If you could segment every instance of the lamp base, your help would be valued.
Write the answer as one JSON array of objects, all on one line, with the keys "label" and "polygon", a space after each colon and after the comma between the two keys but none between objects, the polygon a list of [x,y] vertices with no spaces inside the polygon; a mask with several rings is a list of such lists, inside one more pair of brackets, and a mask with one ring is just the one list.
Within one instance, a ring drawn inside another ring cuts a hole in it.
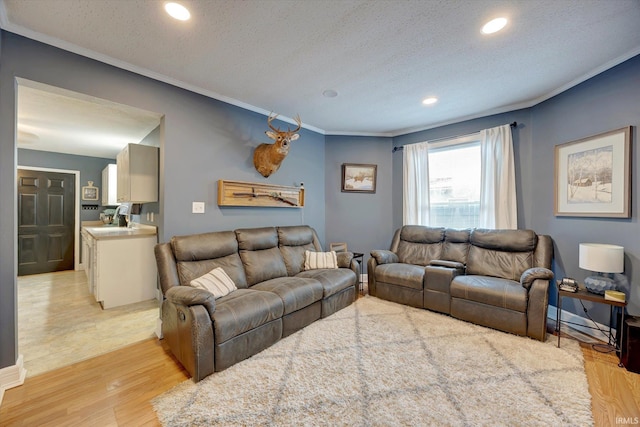
[{"label": "lamp base", "polygon": [[617,286],[615,281],[611,278],[604,276],[590,276],[584,279],[584,283],[585,287],[589,292],[601,295],[605,295],[604,294],[606,290],[617,290]]}]

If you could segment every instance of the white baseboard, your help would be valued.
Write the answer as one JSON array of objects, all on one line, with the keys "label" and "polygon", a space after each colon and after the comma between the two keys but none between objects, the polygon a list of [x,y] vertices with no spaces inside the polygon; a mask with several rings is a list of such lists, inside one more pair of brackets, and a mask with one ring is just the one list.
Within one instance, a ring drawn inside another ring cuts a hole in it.
[{"label": "white baseboard", "polygon": [[159,317],[157,320],[156,318],[156,324],[155,333],[159,340],[163,338],[162,329],[162,321]]},{"label": "white baseboard", "polygon": [[2,402],[5,390],[18,386],[23,384],[27,372],[24,368],[23,361],[23,356],[19,355],[18,359],[15,365],[10,366],[0,369],[0,405]]},{"label": "white baseboard", "polygon": [[[574,324],[566,325],[576,330],[602,341],[608,342],[610,337],[598,330],[591,328],[596,326],[602,330],[608,332],[609,330],[609,326],[594,322],[588,319],[562,309],[561,317],[563,322],[568,321]],[[549,304],[547,317],[555,322],[556,320],[557,307],[550,305]],[[616,333],[615,329],[612,329],[611,333],[615,337]]]},{"label": "white baseboard", "polygon": [[363,283],[368,283],[368,274],[361,274],[360,277],[360,282]]}]

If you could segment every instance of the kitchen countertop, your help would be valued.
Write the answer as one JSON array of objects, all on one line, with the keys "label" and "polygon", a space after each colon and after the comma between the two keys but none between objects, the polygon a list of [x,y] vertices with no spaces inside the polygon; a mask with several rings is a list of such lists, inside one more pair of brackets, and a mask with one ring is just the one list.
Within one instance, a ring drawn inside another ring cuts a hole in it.
[{"label": "kitchen countertop", "polygon": [[81,228],[88,233],[94,238],[98,240],[103,239],[130,238],[153,236],[157,235],[157,228],[153,226],[141,224],[134,224],[132,228],[125,227],[121,227],[110,225],[97,225],[85,226]]}]

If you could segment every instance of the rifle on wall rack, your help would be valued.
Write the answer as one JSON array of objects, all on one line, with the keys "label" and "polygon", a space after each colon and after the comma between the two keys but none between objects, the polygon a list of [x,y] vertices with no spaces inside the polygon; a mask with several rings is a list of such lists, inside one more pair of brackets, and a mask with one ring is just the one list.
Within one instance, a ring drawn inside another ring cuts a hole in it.
[{"label": "rifle on wall rack", "polygon": [[304,206],[304,188],[300,187],[235,181],[218,180],[218,206],[224,206],[267,207],[282,207],[299,208]]}]

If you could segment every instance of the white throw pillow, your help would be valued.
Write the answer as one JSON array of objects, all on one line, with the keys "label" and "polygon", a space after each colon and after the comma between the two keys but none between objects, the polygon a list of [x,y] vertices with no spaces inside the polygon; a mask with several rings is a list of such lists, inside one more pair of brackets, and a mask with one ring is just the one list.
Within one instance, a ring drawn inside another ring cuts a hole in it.
[{"label": "white throw pillow", "polygon": [[335,251],[325,252],[315,252],[307,250],[305,253],[305,263],[304,268],[305,270],[320,269],[338,269],[337,260],[337,256]]},{"label": "white throw pillow", "polygon": [[198,278],[191,281],[190,286],[197,288],[205,289],[211,292],[214,296],[217,299],[224,296],[237,289],[236,285],[233,281],[221,267],[218,267]]}]

